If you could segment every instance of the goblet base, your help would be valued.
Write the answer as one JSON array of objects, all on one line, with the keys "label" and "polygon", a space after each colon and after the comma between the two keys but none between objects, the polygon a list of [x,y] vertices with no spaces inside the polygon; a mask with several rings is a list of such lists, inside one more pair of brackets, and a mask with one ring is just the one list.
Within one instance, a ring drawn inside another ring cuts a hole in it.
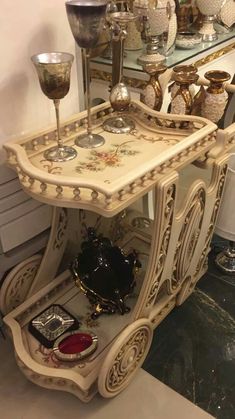
[{"label": "goblet base", "polygon": [[157,64],[164,63],[166,59],[167,58],[159,53],[154,53],[152,54],[144,54],[137,58],[137,64],[138,64],[142,66],[146,64]]},{"label": "goblet base", "polygon": [[210,42],[214,41],[218,39],[217,33],[216,32],[209,34],[204,34],[200,32],[200,35],[202,35],[202,41],[205,42]]},{"label": "goblet base", "polygon": [[77,152],[73,147],[65,146],[57,147],[59,146],[54,146],[44,152],[44,158],[49,161],[59,162],[63,162],[71,160],[77,157]]},{"label": "goblet base", "polygon": [[214,15],[212,16],[204,16],[203,20],[203,24],[200,30],[199,29],[199,33],[202,37],[202,41],[205,42],[211,42],[217,40],[218,38],[217,34],[214,27],[215,20],[215,16]]},{"label": "goblet base", "polygon": [[218,254],[215,260],[215,262],[218,268],[223,272],[230,275],[235,275],[235,253],[229,249],[225,249],[225,250]]},{"label": "goblet base", "polygon": [[91,134],[85,133],[87,134],[83,134],[76,139],[75,142],[76,145],[82,148],[93,149],[91,148],[96,148],[101,146],[105,143],[105,139],[100,135],[96,134]]},{"label": "goblet base", "polygon": [[134,121],[130,118],[125,116],[117,116],[108,119],[104,122],[103,126],[104,130],[112,133],[119,134],[128,133],[134,129],[135,129],[135,125]]}]

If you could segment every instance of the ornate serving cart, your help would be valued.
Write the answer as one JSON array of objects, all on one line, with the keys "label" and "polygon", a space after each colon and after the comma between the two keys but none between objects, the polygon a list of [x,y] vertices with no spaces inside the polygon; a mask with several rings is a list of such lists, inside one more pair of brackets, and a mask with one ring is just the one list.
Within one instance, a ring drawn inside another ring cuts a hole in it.
[{"label": "ornate serving cart", "polygon": [[[142,364],[151,344],[153,331],[174,307],[183,303],[207,268],[207,257],[226,175],[228,153],[234,141],[234,131],[231,127],[218,133],[216,125],[200,117],[167,115],[152,111],[138,101],[132,101],[129,115],[136,121],[136,129],[128,134],[112,134],[102,131],[102,123],[113,112],[108,102],[92,109],[95,132],[104,134],[106,142],[101,148],[91,150],[77,148],[79,158],[63,163],[51,163],[43,159],[43,152],[55,142],[56,130],[52,128],[4,145],[8,156],[8,164],[17,172],[23,189],[32,197],[54,207],[50,238],[44,256],[36,255],[17,266],[7,277],[1,291],[1,308],[5,315],[4,320],[12,337],[17,363],[28,379],[43,387],[71,392],[85,402],[89,401],[98,390],[103,397],[113,397],[126,387]],[[63,266],[68,266],[64,256],[69,253],[70,259],[76,254],[88,225],[108,236],[126,251],[134,249],[138,252],[142,265],[134,293],[127,301],[132,310],[124,315],[103,315],[94,320],[90,316],[91,308],[86,298],[75,285],[68,270],[63,271]],[[85,360],[78,362],[65,362],[57,360],[52,350],[45,348],[28,332],[29,321],[52,304],[60,304],[77,318],[84,327],[92,329],[98,337],[99,342],[97,350]],[[64,142],[68,145],[74,144],[75,137],[84,130],[87,122],[85,112],[75,116],[63,125]],[[154,194],[155,217],[150,221],[132,205],[151,190]]]}]

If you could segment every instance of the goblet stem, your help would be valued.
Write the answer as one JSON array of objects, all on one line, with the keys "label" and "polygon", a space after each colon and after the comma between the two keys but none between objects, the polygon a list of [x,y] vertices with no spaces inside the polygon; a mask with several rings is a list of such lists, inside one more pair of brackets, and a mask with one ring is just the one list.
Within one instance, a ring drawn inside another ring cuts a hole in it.
[{"label": "goblet stem", "polygon": [[83,148],[95,148],[103,145],[105,142],[104,138],[100,135],[96,134],[92,134],[91,111],[91,106],[90,83],[90,49],[86,48],[88,49],[83,49],[83,54],[85,65],[84,64],[85,69],[86,93],[85,97],[86,97],[87,119],[87,132],[77,137],[76,141],[75,139],[75,144]]},{"label": "goblet stem", "polygon": [[90,50],[88,49],[84,49],[84,53],[85,69],[86,89],[86,97],[87,117],[88,123],[87,127],[87,131],[88,135],[92,134],[91,114],[91,105],[90,86]]},{"label": "goblet stem", "polygon": [[61,139],[60,132],[60,118],[59,111],[60,99],[54,99],[53,101],[54,103],[56,116],[57,132],[57,138],[58,146],[59,148],[63,148],[63,143]]},{"label": "goblet stem", "polygon": [[123,69],[124,53],[124,40],[126,40],[122,37],[121,36],[120,43],[120,57],[119,74],[119,79],[118,83],[121,83],[122,82],[123,74]]}]

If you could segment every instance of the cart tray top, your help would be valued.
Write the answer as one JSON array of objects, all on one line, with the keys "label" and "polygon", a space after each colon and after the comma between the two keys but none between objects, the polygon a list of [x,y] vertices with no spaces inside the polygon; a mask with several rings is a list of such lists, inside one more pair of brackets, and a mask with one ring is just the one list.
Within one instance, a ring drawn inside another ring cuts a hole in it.
[{"label": "cart tray top", "polygon": [[8,163],[17,172],[23,188],[34,198],[52,205],[88,209],[99,213],[105,216],[112,216],[129,205],[153,187],[159,177],[169,171],[177,170],[195,160],[213,147],[216,141],[215,137],[216,125],[205,119],[193,116],[163,114],[150,109],[138,101],[132,101],[128,114],[135,120],[135,130],[128,134],[114,134],[104,131],[102,126],[105,119],[114,115],[109,103],[102,104],[92,109],[94,132],[104,135],[105,145],[95,149],[84,149],[73,145],[77,135],[86,131],[87,113],[83,111],[62,125],[63,140],[66,145],[72,145],[77,148],[78,157],[68,162],[56,163],[47,161],[43,156],[44,151],[56,143],[56,131],[54,127],[26,137],[21,138],[17,141],[6,143],[4,147],[8,154]]}]

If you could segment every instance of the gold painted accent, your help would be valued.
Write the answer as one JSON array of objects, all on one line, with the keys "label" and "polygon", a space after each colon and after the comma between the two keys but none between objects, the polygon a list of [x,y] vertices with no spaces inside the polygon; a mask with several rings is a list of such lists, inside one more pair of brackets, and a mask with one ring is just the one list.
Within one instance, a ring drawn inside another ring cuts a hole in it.
[{"label": "gold painted accent", "polygon": [[[93,69],[91,69],[91,77],[92,79],[96,79],[111,83],[112,83],[112,77],[111,73],[104,71]],[[140,89],[144,89],[147,83],[147,81],[141,80],[134,78],[124,76],[123,78],[123,82],[127,85],[131,87]]]},{"label": "gold painted accent", "polygon": [[210,81],[210,84],[207,90],[207,92],[213,94],[217,94],[224,93],[224,89],[223,84],[230,79],[231,75],[228,73],[224,71],[218,70],[213,70],[206,72],[204,76],[206,79]]},{"label": "gold painted accent", "polygon": [[196,67],[200,67],[213,61],[216,59],[221,57],[231,51],[235,49],[235,42],[221,49],[216,51],[201,59],[195,62],[194,64]]}]

